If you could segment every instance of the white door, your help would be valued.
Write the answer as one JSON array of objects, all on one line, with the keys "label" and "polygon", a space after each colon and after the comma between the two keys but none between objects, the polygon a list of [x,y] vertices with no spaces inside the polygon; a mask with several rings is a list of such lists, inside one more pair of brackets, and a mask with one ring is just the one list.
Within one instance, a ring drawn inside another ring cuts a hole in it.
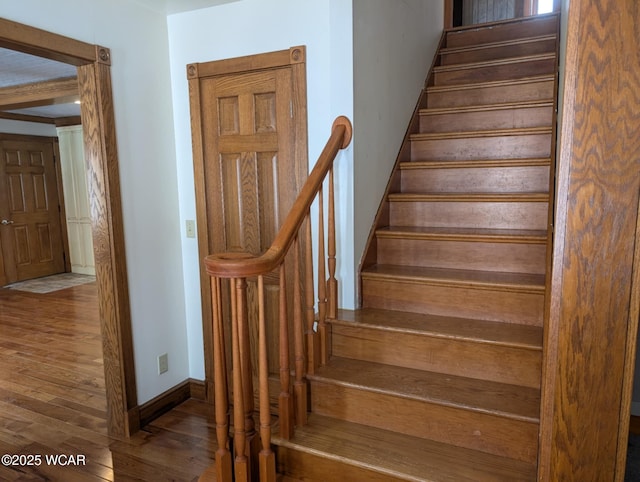
[{"label": "white door", "polygon": [[86,170],[84,158],[82,125],[57,128],[59,141],[60,159],[63,182],[63,188],[69,244],[69,251],[72,273],[95,275],[95,271],[89,201],[86,177]]}]

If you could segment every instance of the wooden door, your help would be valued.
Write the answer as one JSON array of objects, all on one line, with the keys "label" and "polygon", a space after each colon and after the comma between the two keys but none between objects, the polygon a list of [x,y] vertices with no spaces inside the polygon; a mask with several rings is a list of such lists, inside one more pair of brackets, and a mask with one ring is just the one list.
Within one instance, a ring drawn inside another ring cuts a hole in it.
[{"label": "wooden door", "polygon": [[210,246],[213,251],[246,252],[257,255],[267,249],[275,236],[280,223],[288,211],[297,192],[295,170],[293,165],[290,109],[291,95],[291,78],[289,69],[275,69],[262,72],[222,76],[202,83],[202,96],[208,100],[203,117],[206,132],[216,134],[207,136],[205,143],[207,194],[207,209]]},{"label": "wooden door", "polygon": [[5,283],[8,283],[65,272],[64,246],[61,228],[60,205],[53,141],[49,139],[2,137],[0,141],[0,218],[1,222],[0,231],[5,279]]},{"label": "wooden door", "polygon": [[[304,48],[296,47],[289,50],[237,59],[189,66],[190,85],[200,258],[214,252],[238,252],[258,255],[267,250],[290,209],[305,178],[308,168],[306,138],[306,95],[304,71]],[[206,382],[212,383],[213,375],[211,343],[211,305],[208,275],[202,270],[201,278],[205,337]],[[278,278],[275,274],[267,280],[265,299],[270,339],[277,339]],[[249,323],[252,331],[256,329],[257,315],[256,281],[249,279],[247,289]],[[271,374],[278,374],[278,341],[269,345]],[[254,370],[257,365],[254,353]]]}]

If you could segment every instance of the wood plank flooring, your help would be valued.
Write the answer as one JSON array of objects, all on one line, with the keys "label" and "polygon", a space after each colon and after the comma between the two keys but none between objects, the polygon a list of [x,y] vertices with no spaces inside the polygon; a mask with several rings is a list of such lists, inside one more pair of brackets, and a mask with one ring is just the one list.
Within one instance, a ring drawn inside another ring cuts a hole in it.
[{"label": "wood plank flooring", "polygon": [[[159,418],[127,441],[116,441],[108,437],[106,423],[106,403],[96,287],[94,283],[46,294],[35,294],[0,288],[0,454],[15,454],[18,462],[30,462],[37,465],[0,466],[0,480],[5,481],[190,481],[195,480],[213,460],[215,440],[209,407],[197,400],[190,400]],[[64,456],[57,460],[67,465],[53,463],[45,456]]]}]

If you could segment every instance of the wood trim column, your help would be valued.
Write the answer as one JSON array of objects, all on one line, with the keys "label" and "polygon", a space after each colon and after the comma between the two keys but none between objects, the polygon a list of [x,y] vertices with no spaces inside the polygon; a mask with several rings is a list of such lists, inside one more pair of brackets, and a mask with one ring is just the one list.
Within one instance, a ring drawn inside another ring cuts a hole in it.
[{"label": "wood trim column", "polygon": [[115,126],[108,49],[98,48],[98,62],[78,67],[78,79],[81,101],[85,157],[89,174],[88,183],[91,211],[93,240],[104,358],[109,434],[115,437],[125,437],[139,429],[139,422],[136,389],[125,251]]},{"label": "wood trim column", "polygon": [[524,16],[529,16],[536,15],[538,11],[538,0],[524,0],[523,15]]},{"label": "wood trim column", "polygon": [[454,4],[454,0],[444,0],[444,24],[443,28],[448,29],[453,28],[453,16]]},{"label": "wood trim column", "polygon": [[569,7],[562,124],[558,158],[553,269],[549,290],[550,296],[545,338],[538,480],[623,480],[625,444],[619,430],[626,430],[633,356],[628,351],[634,349],[638,323],[638,296],[631,296],[640,263],[635,251],[640,183],[640,72],[636,41],[640,36],[640,11],[636,0],[571,0]]}]

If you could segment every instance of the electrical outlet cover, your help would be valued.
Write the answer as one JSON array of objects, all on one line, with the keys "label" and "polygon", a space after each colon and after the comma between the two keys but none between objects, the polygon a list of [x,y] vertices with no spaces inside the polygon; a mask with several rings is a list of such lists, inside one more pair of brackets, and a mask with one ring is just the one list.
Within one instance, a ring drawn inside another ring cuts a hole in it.
[{"label": "electrical outlet cover", "polygon": [[167,372],[169,368],[168,363],[168,354],[163,354],[158,357],[158,370],[159,374],[162,374]]}]

